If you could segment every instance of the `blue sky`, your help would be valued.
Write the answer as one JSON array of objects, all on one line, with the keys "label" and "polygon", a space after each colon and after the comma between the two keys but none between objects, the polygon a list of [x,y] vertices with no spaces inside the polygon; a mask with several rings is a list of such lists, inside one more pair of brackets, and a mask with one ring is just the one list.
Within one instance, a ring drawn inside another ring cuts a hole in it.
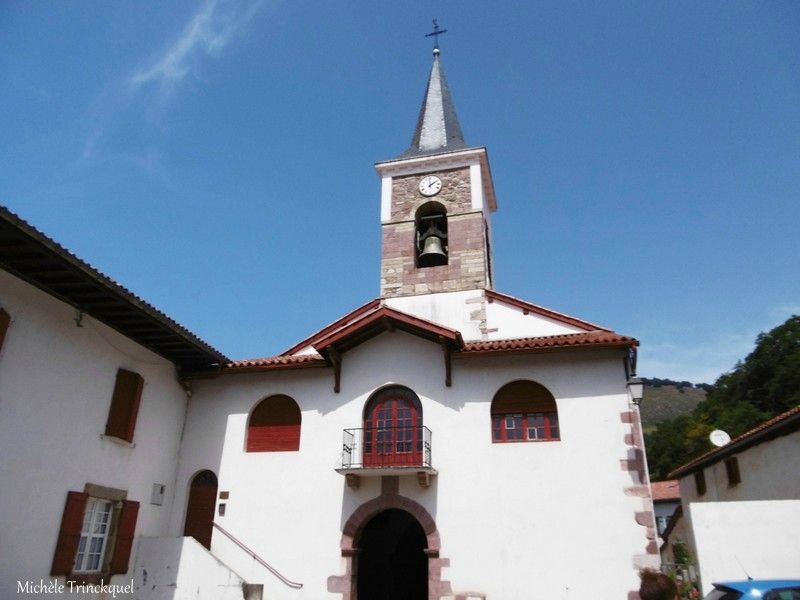
[{"label": "blue sky", "polygon": [[164,3],[6,1],[0,6],[0,203],[233,358],[270,356],[378,294],[380,185],[372,163],[396,156],[408,146],[431,63],[430,20],[436,16],[449,32],[441,40],[443,62],[467,143],[489,148],[499,208],[493,219],[497,289],[640,338],[640,374],[710,382],[750,352],[756,335],[800,311],[800,3],[791,2],[505,3],[458,1],[365,3],[214,0]]}]

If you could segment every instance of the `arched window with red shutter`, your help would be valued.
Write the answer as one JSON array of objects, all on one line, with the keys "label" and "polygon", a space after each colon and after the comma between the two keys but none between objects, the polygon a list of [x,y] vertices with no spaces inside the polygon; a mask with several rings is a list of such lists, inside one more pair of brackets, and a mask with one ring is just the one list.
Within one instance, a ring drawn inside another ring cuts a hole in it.
[{"label": "arched window with red shutter", "polygon": [[529,380],[517,380],[504,385],[494,396],[491,407],[492,443],[519,442],[560,441],[560,429],[556,402],[549,390],[540,384]]},{"label": "arched window with red shutter", "polygon": [[248,421],[246,447],[246,452],[299,451],[301,423],[301,414],[297,403],[290,397],[286,395],[273,395],[262,400],[253,410]]}]

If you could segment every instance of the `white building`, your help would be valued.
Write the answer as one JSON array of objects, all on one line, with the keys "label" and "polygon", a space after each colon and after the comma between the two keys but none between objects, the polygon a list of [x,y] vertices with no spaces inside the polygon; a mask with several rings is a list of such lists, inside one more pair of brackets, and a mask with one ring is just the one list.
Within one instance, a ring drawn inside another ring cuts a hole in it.
[{"label": "white building", "polygon": [[665,563],[675,563],[677,545],[688,551],[696,566],[703,590],[707,593],[714,581],[746,579],[748,575],[756,579],[797,577],[800,563],[800,482],[797,465],[800,460],[800,405],[733,439],[730,443],[706,453],[673,471],[669,476],[679,478],[681,503],[666,531],[661,553]]},{"label": "white building", "polygon": [[277,357],[232,362],[8,213],[1,213],[10,243],[0,242],[3,273],[0,306],[10,318],[0,358],[0,450],[5,496],[0,508],[0,540],[19,540],[13,553],[2,545],[2,586],[20,580],[131,582],[140,598],[228,598],[260,595],[272,599],[473,598],[514,599],[635,597],[639,567],[659,565],[638,411],[625,389],[635,364],[636,339],[501,293],[493,287],[490,215],[497,207],[486,148],[466,146],[436,51],[411,149],[394,159],[378,163],[382,244],[380,295]]},{"label": "white building", "polygon": [[676,510],[680,505],[680,488],[678,480],[668,480],[664,481],[651,481],[651,493],[654,509],[654,513],[657,532],[660,544],[661,537],[666,529],[670,519]]}]

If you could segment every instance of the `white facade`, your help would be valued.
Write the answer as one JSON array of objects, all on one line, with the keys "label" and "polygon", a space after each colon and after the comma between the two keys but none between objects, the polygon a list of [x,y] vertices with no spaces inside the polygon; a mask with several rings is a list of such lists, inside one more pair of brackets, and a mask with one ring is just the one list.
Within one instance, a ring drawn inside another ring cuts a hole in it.
[{"label": "white facade", "polygon": [[[225,515],[215,520],[290,579],[305,584],[301,591],[289,589],[216,531],[211,549],[249,582],[264,583],[265,598],[319,598],[329,576],[341,575],[342,526],[359,506],[380,495],[381,477],[366,477],[357,491],[347,487],[343,476],[335,472],[345,428],[361,427],[365,403],[373,392],[391,383],[408,386],[421,398],[424,423],[433,431],[433,465],[438,472],[429,488],[419,487],[414,470],[400,479],[400,494],[421,504],[434,519],[441,539],[441,555],[451,561],[442,578],[450,581],[454,591],[478,590],[493,598],[556,598],[619,597],[638,586],[632,558],[647,544],[633,514],[644,509],[642,499],[624,494],[632,478],[619,464],[630,457],[622,441],[629,429],[619,418],[629,407],[622,360],[613,352],[466,359],[454,362],[452,387],[445,387],[440,347],[402,332],[384,333],[346,354],[340,394],[334,394],[330,371],[285,371],[274,374],[231,375],[194,383],[182,450],[176,506],[184,505],[188,483],[197,471],[219,465],[219,489],[231,492]],[[492,397],[503,384],[520,379],[532,379],[546,386],[556,398],[562,432],[560,441],[526,444],[492,444],[489,411]],[[288,394],[297,401],[303,413],[299,452],[246,453],[244,448],[248,414],[260,400],[274,394]],[[182,514],[176,510],[171,530],[180,533]],[[530,565],[536,565],[535,585],[531,588]]]},{"label": "white facade", "polygon": [[[795,408],[765,425],[746,433],[706,456],[676,470],[680,478],[682,515],[662,548],[662,556],[671,561],[677,544],[685,545],[696,564],[704,593],[709,592],[714,581],[746,579],[747,574],[757,579],[774,578],[796,578],[800,557],[800,531],[800,479],[789,474],[800,459],[800,431],[795,423],[799,409]],[[725,461],[736,461],[739,482],[729,479]],[[699,493],[697,479],[702,476],[706,492]]]},{"label": "white facade", "polygon": [[[11,275],[0,270],[0,304],[12,317],[0,356],[0,480],[4,492],[0,504],[0,597],[10,597],[9,588],[18,581],[48,579],[67,492],[85,490],[86,483],[126,491],[128,499],[141,502],[136,529],[137,535],[164,535],[169,523],[175,488],[175,473],[187,398],[177,379],[173,364],[84,314],[80,327],[76,325],[77,312],[71,307]],[[118,368],[130,369],[142,375],[145,381],[132,445],[103,435]],[[149,504],[153,484],[166,485],[163,505]],[[113,576],[112,584],[130,584],[131,573]]]},{"label": "white facade", "polygon": [[800,478],[787,476],[787,464],[796,464],[800,459],[800,431],[756,445],[736,454],[741,480],[738,484],[731,486],[728,482],[724,460],[717,461],[703,469],[706,491],[702,496],[698,494],[693,476],[685,476],[680,479],[681,498],[683,503],[688,504],[698,502],[800,499]]}]

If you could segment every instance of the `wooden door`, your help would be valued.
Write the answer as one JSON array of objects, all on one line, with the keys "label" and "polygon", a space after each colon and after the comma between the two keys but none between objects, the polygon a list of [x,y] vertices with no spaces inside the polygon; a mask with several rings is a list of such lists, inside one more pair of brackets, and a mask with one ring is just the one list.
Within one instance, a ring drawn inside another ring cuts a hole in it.
[{"label": "wooden door", "polygon": [[217,493],[217,477],[208,469],[197,474],[192,481],[190,490],[185,523],[184,536],[191,536],[208,549],[210,548]]}]

